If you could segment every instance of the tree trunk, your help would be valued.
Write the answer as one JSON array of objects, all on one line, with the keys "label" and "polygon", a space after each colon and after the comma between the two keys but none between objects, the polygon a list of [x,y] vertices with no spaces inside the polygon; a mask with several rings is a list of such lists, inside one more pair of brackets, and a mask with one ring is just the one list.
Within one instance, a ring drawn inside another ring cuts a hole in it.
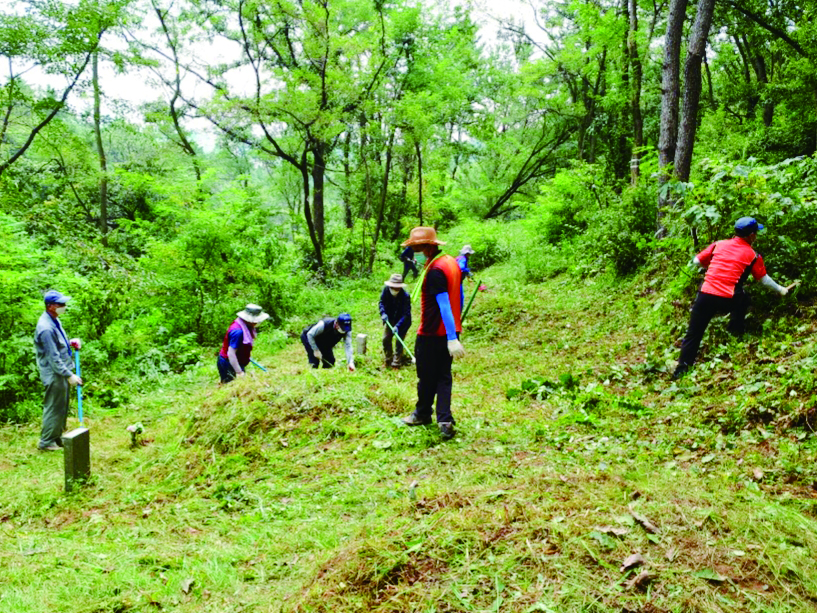
[{"label": "tree trunk", "polygon": [[353,222],[351,200],[351,181],[352,179],[350,161],[351,135],[351,130],[347,130],[346,136],[344,140],[343,150],[344,184],[344,217],[345,227],[350,230],[353,226]]},{"label": "tree trunk", "polygon": [[677,179],[687,182],[689,178],[698,120],[698,112],[702,87],[702,62],[713,17],[715,0],[699,0],[695,19],[691,33],[687,59],[684,74],[684,94],[682,119],[679,131],[674,175]]},{"label": "tree trunk", "polygon": [[324,215],[324,196],[325,162],[324,153],[325,147],[323,143],[315,143],[312,148],[313,156],[312,176],[313,198],[313,213],[316,238],[322,250],[325,246]]},{"label": "tree trunk", "polygon": [[[671,0],[667,25],[667,32],[664,43],[664,60],[662,70],[662,102],[660,123],[659,150],[659,182],[662,186],[669,179],[667,167],[675,162],[676,143],[678,128],[678,108],[680,93],[680,50],[687,0]],[[664,220],[669,204],[665,196],[659,195],[656,225],[656,237],[661,238],[666,234]],[[658,194],[664,194],[661,189]]]},{"label": "tree trunk", "polygon": [[303,210],[311,242],[315,251],[316,262],[316,266],[319,271],[322,271],[324,265],[322,255],[322,246],[317,236],[312,212],[310,205],[310,178],[308,161],[307,156],[307,149],[305,148],[301,156],[299,168],[302,177],[303,201]]},{"label": "tree trunk", "polygon": [[108,186],[107,163],[105,152],[102,139],[101,126],[101,100],[98,70],[98,51],[94,51],[92,59],[92,77],[94,97],[94,107],[93,111],[94,123],[94,130],[100,170],[99,193],[99,219],[98,226],[103,238],[102,239],[104,245],[107,241],[106,237],[108,230],[107,190]]},{"label": "tree trunk", "polygon": [[377,244],[382,230],[387,202],[388,192],[388,187],[393,155],[393,147],[395,135],[395,130],[392,130],[387,147],[385,165],[381,187],[380,202],[379,212],[371,245],[368,266],[368,273],[372,273],[374,261],[376,256]]},{"label": "tree trunk", "polygon": [[417,157],[418,171],[418,211],[419,225],[423,226],[423,214],[422,201],[423,187],[422,164],[422,154],[419,140],[415,140],[415,148]]},{"label": "tree trunk", "polygon": [[629,12],[629,28],[627,40],[627,46],[631,70],[630,81],[630,103],[633,126],[633,150],[630,163],[631,175],[631,181],[633,185],[637,184],[640,172],[639,166],[641,151],[643,144],[643,119],[640,107],[640,100],[643,73],[636,38],[638,30],[638,0],[629,0],[630,5]]}]

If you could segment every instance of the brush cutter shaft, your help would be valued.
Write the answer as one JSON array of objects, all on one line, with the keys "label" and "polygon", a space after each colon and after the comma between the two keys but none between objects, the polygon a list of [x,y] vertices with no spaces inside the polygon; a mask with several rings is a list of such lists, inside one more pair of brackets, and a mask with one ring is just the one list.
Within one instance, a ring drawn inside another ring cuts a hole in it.
[{"label": "brush cutter shaft", "polygon": [[[83,422],[82,390],[82,385],[77,385],[78,411],[78,417],[80,425],[84,425]],[[81,378],[80,357],[80,353],[79,349],[75,349],[75,363],[76,375]]]},{"label": "brush cutter shaft", "polygon": [[394,336],[397,340],[401,344],[412,360],[416,359],[415,357],[404,341],[400,336],[397,330],[386,320],[384,322],[392,332]]},{"label": "brush cutter shaft", "polygon": [[480,282],[477,282],[473,293],[461,317],[461,323],[464,321],[468,313],[478,291],[481,284]]}]

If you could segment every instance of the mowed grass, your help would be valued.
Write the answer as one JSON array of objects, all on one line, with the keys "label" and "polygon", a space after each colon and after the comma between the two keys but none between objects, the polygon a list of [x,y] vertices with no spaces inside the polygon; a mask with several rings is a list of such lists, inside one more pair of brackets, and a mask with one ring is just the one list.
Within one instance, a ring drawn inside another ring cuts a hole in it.
[{"label": "mowed grass", "polygon": [[[357,331],[369,332],[369,355],[358,358],[358,372],[308,370],[299,341],[275,353],[262,341],[254,356],[270,370],[219,388],[213,363],[174,378],[114,415],[91,414],[93,482],[70,496],[62,491],[62,455],[34,452],[39,425],[0,428],[3,487],[0,493],[0,610],[22,612],[227,611],[499,611],[518,612],[803,611],[817,609],[817,538],[814,437],[808,428],[810,381],[805,372],[815,351],[806,330],[791,338],[803,316],[791,315],[744,344],[727,341],[715,323],[705,351],[707,364],[678,386],[661,372],[676,355],[670,339],[650,322],[654,299],[635,282],[555,280],[533,287],[514,282],[512,270],[496,268],[484,276],[489,291],[479,294],[462,335],[468,356],[455,365],[454,406],[458,435],[443,443],[435,427],[407,428],[398,421],[414,407],[416,378],[411,368],[392,372],[381,367],[376,281],[328,293],[326,310],[351,310]],[[146,443],[132,450],[126,426],[141,420]],[[509,400],[506,394],[532,378],[541,384]],[[636,553],[641,557],[628,569],[624,562]],[[293,336],[307,320],[292,323]]]}]

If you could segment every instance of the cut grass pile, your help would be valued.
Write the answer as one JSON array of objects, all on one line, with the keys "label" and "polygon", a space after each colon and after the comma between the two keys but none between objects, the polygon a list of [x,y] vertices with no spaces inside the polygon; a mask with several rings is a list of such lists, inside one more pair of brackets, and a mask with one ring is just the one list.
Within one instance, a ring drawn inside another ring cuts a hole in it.
[{"label": "cut grass pile", "polygon": [[[514,284],[505,270],[496,269],[484,279],[491,290],[479,295],[463,334],[468,357],[455,365],[456,439],[443,444],[435,427],[407,428],[398,420],[413,408],[416,381],[413,370],[387,371],[380,366],[376,292],[334,290],[328,301],[353,311],[356,330],[369,332],[370,355],[358,359],[358,372],[308,370],[299,342],[273,354],[261,344],[255,355],[269,370],[218,388],[213,364],[177,378],[117,414],[91,416],[94,482],[74,495],[62,493],[61,455],[34,453],[37,425],[0,428],[0,455],[5,483],[0,498],[0,610],[24,612],[226,611],[459,611],[558,612],[805,611],[817,608],[817,537],[814,436],[809,429],[815,348],[801,317],[786,315],[744,344],[727,341],[716,321],[705,352],[706,364],[681,384],[670,384],[664,372],[677,354],[666,335],[655,331],[648,316],[654,298],[633,285],[557,279],[536,287]],[[143,422],[145,444],[131,449],[127,424]]]}]

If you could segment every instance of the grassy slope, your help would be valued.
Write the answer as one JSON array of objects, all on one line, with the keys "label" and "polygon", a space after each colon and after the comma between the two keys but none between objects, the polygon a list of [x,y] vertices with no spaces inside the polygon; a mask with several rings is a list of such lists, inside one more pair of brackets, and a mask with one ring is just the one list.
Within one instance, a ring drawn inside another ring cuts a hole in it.
[{"label": "grassy slope", "polygon": [[[380,369],[374,291],[361,284],[327,296],[326,309],[334,313],[350,296],[357,329],[370,331],[370,355],[358,361],[359,372],[309,371],[297,342],[274,355],[261,344],[256,355],[271,371],[218,389],[213,365],[168,380],[165,387],[140,399],[131,411],[91,420],[94,484],[69,497],[61,491],[61,455],[33,453],[38,426],[0,428],[0,577],[0,610],[21,612],[208,611],[803,611],[817,608],[817,530],[814,479],[815,444],[809,432],[747,423],[778,410],[799,411],[798,399],[810,389],[811,343],[794,344],[781,327],[752,342],[710,348],[708,365],[680,387],[653,373],[675,354],[643,321],[653,302],[637,287],[558,280],[539,286],[519,286],[509,271],[494,269],[465,330],[466,359],[455,366],[455,414],[460,434],[443,444],[435,428],[408,429],[398,422],[414,404],[414,372]],[[554,383],[550,397],[506,399],[505,391],[536,375],[555,381],[567,371],[581,379],[573,391]],[[137,420],[144,423],[149,444],[131,451],[124,427]],[[624,573],[619,567],[633,552],[643,555],[644,566]],[[655,524],[650,535],[634,516]]]}]

